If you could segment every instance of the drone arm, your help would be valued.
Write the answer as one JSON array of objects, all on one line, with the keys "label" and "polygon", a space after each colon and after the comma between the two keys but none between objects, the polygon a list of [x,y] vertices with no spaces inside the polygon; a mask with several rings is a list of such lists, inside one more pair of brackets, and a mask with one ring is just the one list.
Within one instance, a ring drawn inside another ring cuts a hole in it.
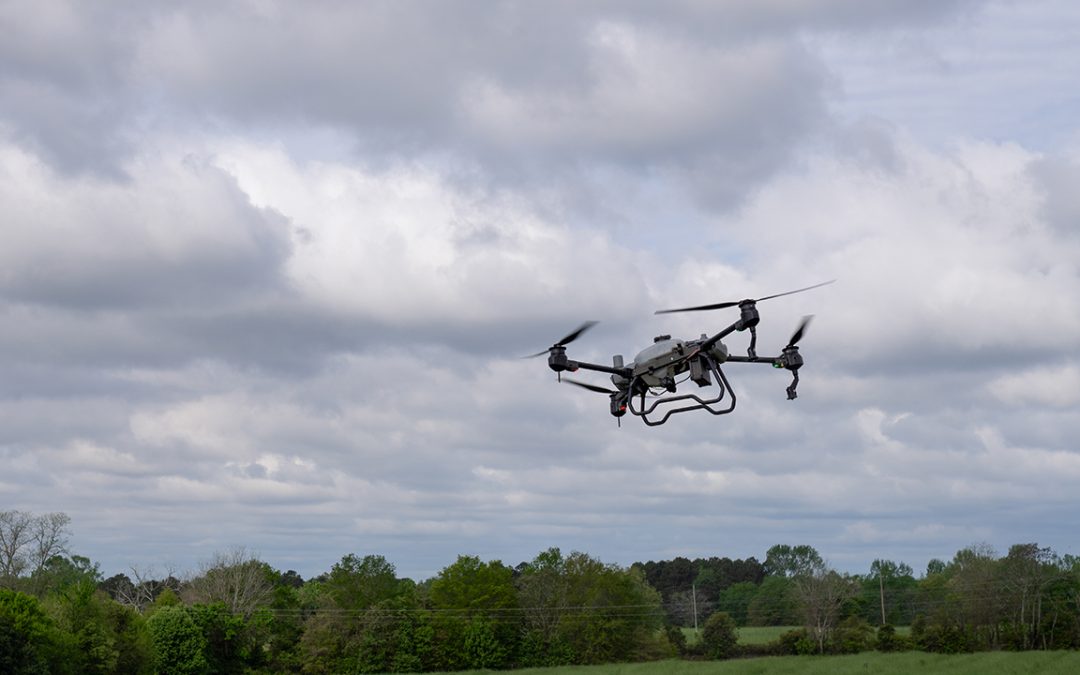
[{"label": "drone arm", "polygon": [[776,368],[783,368],[791,371],[793,376],[792,384],[786,390],[788,400],[793,400],[798,396],[796,391],[799,381],[798,369],[803,365],[803,360],[796,346],[790,346],[785,348],[781,356],[760,358],[729,356],[727,362],[760,363],[767,363]]},{"label": "drone arm", "polygon": [[771,365],[777,368],[784,368],[783,361],[783,357],[753,357],[729,355],[725,362],[750,363],[766,364]]},{"label": "drone arm", "polygon": [[718,342],[728,335],[734,332],[745,328],[744,320],[740,319],[723,330],[716,334],[708,338],[699,345],[699,349],[704,352],[709,350]]},{"label": "drone arm", "polygon": [[574,371],[581,369],[589,370],[627,377],[631,377],[632,370],[628,368],[618,368],[585,362],[569,360],[567,363],[567,370]]}]

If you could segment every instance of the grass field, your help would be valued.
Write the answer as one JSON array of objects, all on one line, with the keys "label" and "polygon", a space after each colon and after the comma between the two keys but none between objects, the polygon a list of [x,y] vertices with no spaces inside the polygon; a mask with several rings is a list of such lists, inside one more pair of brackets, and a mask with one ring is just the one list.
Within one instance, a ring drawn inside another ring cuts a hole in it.
[{"label": "grass field", "polygon": [[[959,655],[945,655],[910,652],[891,654],[869,652],[857,655],[817,657],[813,656],[769,657],[714,662],[669,660],[649,663],[617,664],[598,666],[581,666],[507,671],[509,675],[844,675],[908,675],[912,673],[954,675],[1070,675],[1080,672],[1080,652],[995,652]],[[493,671],[469,671],[457,675],[477,675]]]}]

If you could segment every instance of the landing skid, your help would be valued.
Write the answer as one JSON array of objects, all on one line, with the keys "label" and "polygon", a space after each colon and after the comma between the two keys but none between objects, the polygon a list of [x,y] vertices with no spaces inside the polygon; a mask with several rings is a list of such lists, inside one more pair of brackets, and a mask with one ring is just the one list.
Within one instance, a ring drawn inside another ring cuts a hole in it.
[{"label": "landing skid", "polygon": [[[713,398],[704,399],[693,393],[689,394],[666,396],[655,399],[646,408],[645,390],[642,390],[639,396],[631,396],[628,401],[628,408],[631,413],[641,418],[644,423],[649,426],[658,426],[664,424],[673,414],[698,410],[705,410],[714,415],[721,415],[731,413],[736,407],[736,396],[721,368],[712,358],[704,357],[711,372],[714,376],[718,389],[717,395]],[[650,419],[649,415],[653,414],[659,406],[674,403],[679,401],[693,401],[694,404],[669,409],[658,419]],[[726,397],[730,399],[730,403],[724,408],[713,408],[715,404],[719,403]],[[631,392],[635,387],[631,386]]]}]

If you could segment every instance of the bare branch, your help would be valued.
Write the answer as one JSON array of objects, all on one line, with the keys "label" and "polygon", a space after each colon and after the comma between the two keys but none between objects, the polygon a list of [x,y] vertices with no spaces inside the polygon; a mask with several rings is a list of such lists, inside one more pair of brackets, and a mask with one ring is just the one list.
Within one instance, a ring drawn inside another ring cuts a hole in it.
[{"label": "bare branch", "polygon": [[33,518],[31,526],[31,537],[33,544],[31,552],[32,562],[36,572],[42,570],[52,557],[67,552],[69,533],[67,528],[71,521],[70,517],[62,512],[52,512]]},{"label": "bare branch", "polygon": [[230,612],[247,617],[266,601],[272,591],[272,585],[268,577],[266,564],[242,547],[237,547],[225,553],[216,553],[211,560],[201,566],[201,574],[193,579],[187,586],[185,594],[187,601],[204,603],[223,602]]},{"label": "bare branch", "polygon": [[0,584],[8,586],[22,573],[27,564],[27,554],[24,549],[30,544],[32,536],[32,525],[34,518],[32,514],[28,512],[12,510],[13,511],[0,511]]}]

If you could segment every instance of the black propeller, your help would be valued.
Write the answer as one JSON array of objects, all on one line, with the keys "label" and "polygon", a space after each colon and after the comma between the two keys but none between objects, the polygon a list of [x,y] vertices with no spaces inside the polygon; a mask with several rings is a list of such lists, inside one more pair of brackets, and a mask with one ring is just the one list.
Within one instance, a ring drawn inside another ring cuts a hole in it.
[{"label": "black propeller", "polygon": [[615,390],[603,387],[565,378],[560,381],[570,384],[598,393],[609,394],[609,395],[619,393]]},{"label": "black propeller", "polygon": [[803,318],[796,331],[792,335],[785,349],[795,347],[804,335],[807,328],[813,317],[813,315],[808,315]]},{"label": "black propeller", "polygon": [[534,354],[529,355],[521,358],[535,358],[549,353],[551,349],[563,347],[572,342],[578,338],[597,323],[596,321],[587,321],[574,331],[569,334],[549,348]]},{"label": "black propeller", "polygon": [[835,282],[835,279],[807,287],[791,291],[771,295],[756,299],[746,299],[739,301],[734,301],[691,307],[674,309],[658,310],[653,314],[662,314],[695,311],[701,311],[721,309],[737,306],[746,303],[753,303],[806,291],[827,285]]}]

